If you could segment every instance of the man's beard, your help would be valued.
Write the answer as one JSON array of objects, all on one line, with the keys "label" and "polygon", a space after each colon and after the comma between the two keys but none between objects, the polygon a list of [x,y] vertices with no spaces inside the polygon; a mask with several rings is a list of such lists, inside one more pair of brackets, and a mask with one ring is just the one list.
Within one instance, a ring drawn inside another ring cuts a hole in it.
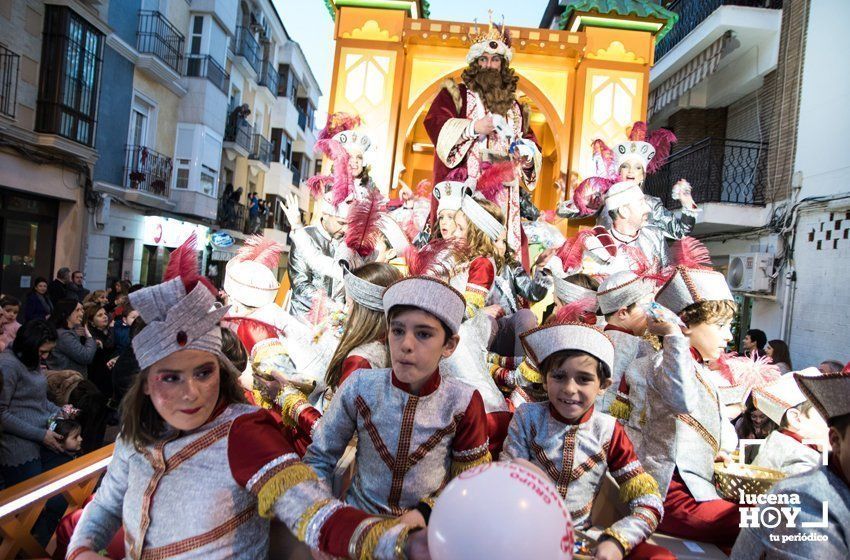
[{"label": "man's beard", "polygon": [[462,78],[466,86],[480,96],[486,109],[492,113],[505,116],[515,101],[516,86],[518,79],[513,70],[504,63],[500,70],[481,67],[474,62],[462,72]]}]

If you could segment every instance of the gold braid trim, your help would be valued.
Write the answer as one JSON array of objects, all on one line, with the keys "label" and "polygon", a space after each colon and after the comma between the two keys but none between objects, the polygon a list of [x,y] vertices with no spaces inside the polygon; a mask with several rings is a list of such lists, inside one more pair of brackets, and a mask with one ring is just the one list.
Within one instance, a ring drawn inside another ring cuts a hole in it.
[{"label": "gold braid trim", "polygon": [[632,547],[628,541],[618,532],[614,530],[609,527],[601,534],[609,536],[614,539],[623,547],[625,555],[628,555]]},{"label": "gold braid trim", "polygon": [[363,539],[357,556],[359,560],[373,560],[374,556],[374,552],[377,547],[382,536],[389,530],[399,523],[398,519],[393,518],[380,521],[369,527],[366,534]]},{"label": "gold braid trim", "polygon": [[310,467],[300,462],[296,462],[273,476],[268,481],[258,492],[258,508],[260,516],[264,518],[269,518],[273,516],[273,511],[274,503],[283,496],[292,488],[301,483],[308,481],[317,480],[317,476]]},{"label": "gold braid trim", "polygon": [[334,500],[330,499],[323,499],[315,502],[306,509],[299,518],[294,531],[299,541],[304,542],[306,538],[306,535],[309,523],[318,512],[321,509]]},{"label": "gold braid trim", "polygon": [[534,368],[526,361],[523,361],[519,367],[520,374],[528,381],[532,383],[544,383],[544,376]]},{"label": "gold braid trim", "polygon": [[453,460],[451,464],[450,475],[452,479],[461,473],[469,469],[483,464],[490,463],[492,459],[490,452],[486,451],[480,458],[469,461],[457,461]]},{"label": "gold braid trim", "polygon": [[623,420],[628,420],[632,412],[631,404],[616,397],[610,406],[608,414],[616,418]]},{"label": "gold braid trim", "polygon": [[267,410],[271,409],[274,406],[268,401],[267,401],[260,391],[256,389],[252,389],[252,394],[255,404],[260,407]]},{"label": "gold braid trim", "polygon": [[433,508],[436,502],[436,495],[430,495],[432,496],[427,496],[423,498],[419,501],[426,504],[430,507]]},{"label": "gold braid trim", "polygon": [[297,415],[298,407],[303,404],[308,402],[303,393],[297,392],[292,392],[284,396],[283,390],[276,399],[276,402],[281,406],[281,415],[285,424],[291,427],[297,427]]},{"label": "gold braid trim", "polygon": [[395,560],[407,560],[407,557],[405,553],[405,545],[406,545],[408,536],[412,528],[406,525],[400,532],[396,540],[394,550],[394,554]]},{"label": "gold braid trim", "polygon": [[619,485],[619,496],[622,502],[627,503],[641,496],[650,495],[657,495],[660,499],[660,491],[656,480],[649,474],[644,472],[625,481]]},{"label": "gold braid trim", "polygon": [[467,290],[464,295],[467,305],[467,313],[470,318],[473,317],[476,311],[485,306],[485,294],[475,291]]}]

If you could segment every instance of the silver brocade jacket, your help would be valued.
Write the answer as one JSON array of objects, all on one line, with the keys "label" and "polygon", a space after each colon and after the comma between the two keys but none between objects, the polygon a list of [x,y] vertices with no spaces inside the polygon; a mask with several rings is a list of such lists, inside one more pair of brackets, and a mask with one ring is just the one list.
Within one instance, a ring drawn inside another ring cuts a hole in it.
[{"label": "silver brocade jacket", "polygon": [[529,276],[521,264],[510,264],[503,267],[502,271],[494,280],[495,285],[485,304],[490,305],[496,304],[503,308],[508,316],[514,313],[519,309],[517,301],[518,296],[534,303],[542,300],[547,294],[552,285],[552,281],[550,276],[537,269],[533,276]]},{"label": "silver brocade jacket", "polygon": [[288,269],[292,293],[291,306],[291,313],[295,316],[302,316],[308,312],[312,306],[315,296],[321,292],[338,301],[342,301],[344,291],[334,289],[334,279],[323,273],[315,267],[311,258],[318,255],[333,259],[336,245],[329,235],[319,226],[305,226],[298,235],[292,235],[293,245],[290,255]]},{"label": "silver brocade jacket", "polygon": [[[645,199],[650,208],[650,213],[647,224],[658,229],[666,239],[677,240],[689,235],[696,222],[696,213],[683,209],[680,217],[665,207],[660,198],[645,194]],[[568,218],[580,217],[574,206],[565,201],[557,206],[556,213],[559,217]],[[597,216],[597,225],[601,225],[607,229],[611,229],[612,225],[611,219],[604,207]]]},{"label": "silver brocade jacket", "polygon": [[760,447],[757,455],[751,464],[779,470],[787,476],[805,473],[817,468],[822,464],[822,454],[814,449],[799,442],[790,436],[777,429],[769,434]]}]

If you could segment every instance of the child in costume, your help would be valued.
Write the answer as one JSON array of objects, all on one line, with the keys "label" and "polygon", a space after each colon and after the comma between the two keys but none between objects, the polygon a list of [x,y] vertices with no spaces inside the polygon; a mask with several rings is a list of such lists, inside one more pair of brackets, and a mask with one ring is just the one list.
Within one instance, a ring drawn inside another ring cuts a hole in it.
[{"label": "child in costume", "polygon": [[236,558],[265,558],[269,552],[269,517],[279,517],[300,540],[333,556],[364,558],[395,558],[406,549],[409,529],[395,520],[375,518],[335,501],[310,469],[301,462],[269,413],[244,403],[237,372],[223,354],[219,322],[228,309],[215,306],[215,298],[205,278],[198,277],[194,235],[172,255],[162,284],[134,292],[129,298],[147,325],[132,341],[141,370],[122,404],[122,431],[108,469],[96,496],[86,507],[72,537],[67,559],[94,559],[121,525],[127,557]]},{"label": "child in costume", "polygon": [[595,557],[609,559],[657,557],[667,551],[644,542],[662,519],[663,507],[657,483],[643,468],[622,425],[594,408],[594,402],[610,384],[610,373],[614,360],[614,348],[609,338],[598,328],[576,322],[544,326],[520,335],[528,355],[544,377],[548,401],[524,404],[518,408],[511,423],[503,452],[504,458],[530,461],[549,475],[566,501],[575,527],[585,529],[590,526],[590,512],[606,473],[610,471],[620,488],[620,499],[629,506],[631,513],[604,530]]},{"label": "child in costume", "polygon": [[[781,520],[777,526],[762,524],[743,529],[732,551],[732,559],[747,560],[754,558],[781,558],[834,559],[850,557],[850,538],[846,529],[850,523],[850,432],[850,369],[846,368],[843,373],[809,375],[799,372],[793,375],[797,384],[829,426],[828,438],[832,451],[828,463],[804,474],[786,478],[772,487],[769,493],[779,496],[796,496],[799,506],[793,506],[799,513],[792,524]],[[807,538],[799,538],[802,532]]]},{"label": "child in costume", "polygon": [[675,313],[685,326],[680,328],[675,322],[653,318],[649,319],[650,332],[663,337],[664,348],[660,364],[648,378],[646,400],[648,405],[646,428],[643,432],[642,462],[658,482],[664,497],[665,517],[657,531],[679,537],[704,541],[729,549],[737,536],[739,519],[738,506],[719,497],[714,484],[714,461],[728,458],[728,454],[737,448],[738,440],[733,427],[727,418],[717,388],[710,380],[705,362],[717,359],[732,336],[730,326],[736,307],[724,275],[709,269],[677,266],[671,277],[655,296],[655,301]]},{"label": "child in costume", "polygon": [[453,353],[458,343],[458,332],[466,307],[463,296],[447,284],[432,277],[414,276],[395,282],[384,292],[383,305],[387,318],[391,369],[360,370],[340,387],[313,435],[313,440],[303,460],[316,471],[320,479],[330,482],[335,467],[352,437],[357,434],[357,455],[354,477],[346,498],[348,503],[376,514],[395,516],[406,514],[405,521],[414,525],[425,525],[434,498],[451,477],[467,469],[490,460],[484,407],[480,394],[470,386],[440,374],[439,361]]},{"label": "child in costume", "polygon": [[[756,408],[778,425],[779,429],[771,432],[760,447],[752,464],[779,470],[788,476],[803,473],[818,468],[822,463],[822,454],[814,442],[827,440],[828,426],[799,388],[792,372],[784,375],[778,380],[765,386],[753,390],[752,397]],[[808,368],[796,373],[801,376],[816,376],[821,374],[816,368]]]}]

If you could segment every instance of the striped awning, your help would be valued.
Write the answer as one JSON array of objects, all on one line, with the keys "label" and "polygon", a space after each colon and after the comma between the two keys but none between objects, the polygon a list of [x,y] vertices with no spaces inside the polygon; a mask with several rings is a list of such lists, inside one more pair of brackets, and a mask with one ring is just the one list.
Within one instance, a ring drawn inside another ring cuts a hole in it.
[{"label": "striped awning", "polygon": [[684,94],[716,71],[723,53],[724,47],[731,38],[731,32],[728,31],[698,55],[651,91],[649,95],[647,113],[648,120],[665,107],[678,99]]}]

